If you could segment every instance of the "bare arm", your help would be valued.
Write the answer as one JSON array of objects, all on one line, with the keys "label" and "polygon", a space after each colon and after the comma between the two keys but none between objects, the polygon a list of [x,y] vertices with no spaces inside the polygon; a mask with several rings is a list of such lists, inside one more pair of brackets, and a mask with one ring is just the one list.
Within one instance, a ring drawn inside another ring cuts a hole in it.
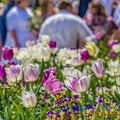
[{"label": "bare arm", "polygon": [[80,48],[80,49],[84,47],[85,44],[81,38],[79,41],[78,39],[78,48]]},{"label": "bare arm", "polygon": [[18,47],[19,49],[20,45],[17,38],[16,31],[15,30],[11,30],[10,33],[14,41],[15,45],[15,47]]}]

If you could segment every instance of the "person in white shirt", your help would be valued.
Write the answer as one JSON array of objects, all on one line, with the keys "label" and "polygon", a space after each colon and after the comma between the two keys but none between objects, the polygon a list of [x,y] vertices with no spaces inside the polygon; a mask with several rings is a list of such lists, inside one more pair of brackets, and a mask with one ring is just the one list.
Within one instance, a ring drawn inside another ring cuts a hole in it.
[{"label": "person in white shirt", "polygon": [[48,18],[45,21],[42,25],[41,28],[39,35],[40,38],[43,35],[49,35],[51,39],[51,40],[55,40],[57,43],[58,48],[65,48],[63,47],[72,48],[79,48],[83,46],[83,45],[86,41],[86,37],[93,36],[94,36],[91,30],[90,29],[80,17],[70,14],[70,11],[72,14],[72,7],[70,2],[62,1],[59,6],[60,11],[61,12]]},{"label": "person in white shirt", "polygon": [[31,0],[17,0],[17,5],[10,10],[7,15],[6,22],[7,20],[7,35],[6,39],[5,46],[18,47],[18,48],[23,47],[25,47],[26,41],[30,40],[34,40],[36,39],[34,35],[31,31],[29,26],[30,24],[29,18],[32,16],[33,16],[33,14],[30,8],[28,8],[30,1]]}]

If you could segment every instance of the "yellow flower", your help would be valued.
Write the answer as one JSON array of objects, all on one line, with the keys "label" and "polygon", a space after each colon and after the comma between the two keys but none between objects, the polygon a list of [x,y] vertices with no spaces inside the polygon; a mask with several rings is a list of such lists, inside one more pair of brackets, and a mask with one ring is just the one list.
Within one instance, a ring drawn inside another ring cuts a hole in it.
[{"label": "yellow flower", "polygon": [[96,56],[98,52],[98,49],[94,42],[88,42],[85,47],[86,47],[88,51],[91,56]]}]

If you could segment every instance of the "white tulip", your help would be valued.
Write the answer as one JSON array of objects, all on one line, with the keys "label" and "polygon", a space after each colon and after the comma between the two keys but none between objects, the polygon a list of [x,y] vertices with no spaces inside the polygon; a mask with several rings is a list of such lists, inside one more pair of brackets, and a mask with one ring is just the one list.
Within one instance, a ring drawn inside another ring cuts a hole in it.
[{"label": "white tulip", "polygon": [[49,43],[50,39],[51,38],[47,35],[43,35],[41,38],[41,41],[44,46],[45,46]]},{"label": "white tulip", "polygon": [[26,108],[30,108],[35,107],[37,103],[37,99],[35,93],[32,91],[28,92],[24,91],[22,93],[22,100],[23,104]]},{"label": "white tulip", "polygon": [[13,85],[18,81],[22,80],[23,76],[22,66],[20,65],[12,65],[8,68],[6,68],[7,80],[8,85],[12,85],[11,86]]},{"label": "white tulip", "polygon": [[120,51],[120,44],[116,44],[114,45],[113,45],[112,49],[117,53],[119,53]]},{"label": "white tulip", "polygon": [[120,62],[118,61],[114,61],[110,60],[108,63],[109,71],[115,75],[120,75]]}]

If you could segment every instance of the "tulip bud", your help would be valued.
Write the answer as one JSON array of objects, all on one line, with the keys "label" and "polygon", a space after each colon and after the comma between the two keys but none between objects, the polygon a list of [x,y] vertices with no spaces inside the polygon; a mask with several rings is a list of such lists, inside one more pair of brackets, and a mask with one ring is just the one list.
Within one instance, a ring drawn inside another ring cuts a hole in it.
[{"label": "tulip bud", "polygon": [[24,91],[22,93],[22,100],[23,104],[26,108],[30,108],[35,107],[37,103],[37,99],[35,93],[32,91],[28,92]]},{"label": "tulip bud", "polygon": [[114,74],[115,75],[120,75],[120,63],[117,61],[112,61],[112,60],[108,62],[108,65],[110,72]]},{"label": "tulip bud", "polygon": [[18,81],[22,80],[23,76],[22,66],[18,65],[10,65],[10,67],[8,68],[6,68],[7,80],[8,85],[13,85]]},{"label": "tulip bud", "polygon": [[83,64],[83,61],[79,58],[78,54],[77,56],[74,56],[70,61],[70,65],[77,66],[79,66]]},{"label": "tulip bud", "polygon": [[49,42],[50,41],[50,37],[47,35],[43,35],[41,39],[43,45],[46,46]]},{"label": "tulip bud", "polygon": [[25,66],[24,66],[23,70],[24,74],[24,78],[26,82],[32,82],[37,80],[39,76],[39,65],[37,64],[33,65],[35,64],[29,64]]},{"label": "tulip bud", "polygon": [[13,49],[10,47],[4,47],[3,52],[3,58],[6,60],[11,60],[13,57]]},{"label": "tulip bud", "polygon": [[109,56],[112,57],[116,56],[115,55],[115,52],[112,50],[109,51]]},{"label": "tulip bud", "polygon": [[50,41],[48,44],[51,49],[55,49],[57,44],[56,45],[56,41]]},{"label": "tulip bud", "polygon": [[0,62],[0,80],[4,78],[5,78],[6,75],[4,65],[3,66]]},{"label": "tulip bud", "polygon": [[115,52],[116,53],[120,53],[120,44],[116,44],[112,46],[112,48]]},{"label": "tulip bud", "polygon": [[92,62],[92,67],[91,68],[94,73],[96,76],[96,77],[101,78],[104,76],[105,72],[105,71],[102,60],[100,59],[95,62]]},{"label": "tulip bud", "polygon": [[88,42],[86,45],[86,47],[88,51],[91,56],[96,56],[98,52],[98,49],[94,42]]},{"label": "tulip bud", "polygon": [[88,57],[90,57],[87,49],[83,49],[80,53],[81,60],[85,62],[90,58]]},{"label": "tulip bud", "polygon": [[97,40],[101,40],[104,34],[101,32],[96,32],[95,35]]}]

